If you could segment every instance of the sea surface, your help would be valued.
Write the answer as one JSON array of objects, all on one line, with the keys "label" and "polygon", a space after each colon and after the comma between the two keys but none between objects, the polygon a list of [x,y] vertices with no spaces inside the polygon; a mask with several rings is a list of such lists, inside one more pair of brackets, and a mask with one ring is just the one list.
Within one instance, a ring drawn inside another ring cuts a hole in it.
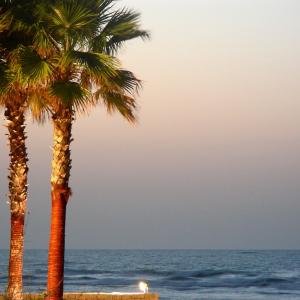
[{"label": "sea surface", "polygon": [[[150,291],[160,293],[160,299],[185,300],[211,300],[215,299],[230,300],[292,300],[300,299],[300,251],[251,251],[195,250],[71,250],[66,252],[65,279],[65,290],[85,292],[89,291],[100,292],[136,292],[139,280],[146,281],[150,287]],[[27,292],[46,291],[47,250],[27,250],[25,255],[24,290]],[[4,292],[7,281],[7,251],[0,249],[0,292]]]}]

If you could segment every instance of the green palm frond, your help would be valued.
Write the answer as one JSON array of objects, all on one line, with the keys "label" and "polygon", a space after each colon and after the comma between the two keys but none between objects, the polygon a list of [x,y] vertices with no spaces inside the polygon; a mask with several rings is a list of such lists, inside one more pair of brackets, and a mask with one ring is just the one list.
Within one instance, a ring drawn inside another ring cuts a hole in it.
[{"label": "green palm frond", "polygon": [[142,86],[142,82],[131,72],[127,70],[123,69],[115,69],[115,76],[105,76],[103,73],[98,76],[91,76],[85,69],[81,74],[81,83],[87,87],[94,86],[99,87],[104,86],[109,89],[116,91],[122,91],[123,93],[127,93],[131,95],[138,94],[139,90]]},{"label": "green palm frond", "polygon": [[29,81],[41,81],[48,78],[52,75],[52,70],[51,66],[47,60],[46,59],[42,59],[36,52],[28,47],[21,47],[19,50],[20,66],[22,74]]},{"label": "green palm frond", "polygon": [[59,44],[48,34],[44,28],[38,25],[37,25],[35,26],[34,27],[35,33],[33,37],[33,46],[40,55],[47,57],[52,55],[55,51],[60,50],[59,48]]},{"label": "green palm frond", "polygon": [[112,55],[116,54],[119,50],[124,44],[125,42],[133,39],[140,38],[144,40],[150,38],[150,35],[148,31],[145,31],[137,29],[129,32],[128,33],[118,34],[113,35],[106,43],[105,46],[105,52]]},{"label": "green palm frond", "polygon": [[132,39],[139,38],[145,39],[150,37],[149,32],[140,29],[139,18],[140,20],[140,14],[132,10],[122,9],[117,11],[112,15],[107,23],[101,31],[92,41],[91,48],[95,51],[106,51],[106,53],[111,54],[116,53],[118,49],[122,46],[124,42]]},{"label": "green palm frond", "polygon": [[111,77],[117,75],[117,69],[119,65],[119,61],[115,58],[111,56],[107,55],[103,53],[97,53],[78,51],[71,51],[67,53],[67,60],[69,64],[74,63],[78,64],[81,67],[87,72],[92,75],[97,76],[101,75]]},{"label": "green palm frond", "polygon": [[95,93],[94,97],[101,100],[104,104],[107,109],[108,112],[111,113],[117,111],[128,121],[132,123],[136,122],[136,118],[135,114],[136,108],[136,102],[134,98],[125,94],[121,92],[116,91],[108,90],[104,87],[102,87]]},{"label": "green palm frond", "polygon": [[106,24],[109,19],[113,13],[112,10],[115,4],[118,0],[91,0],[93,1],[80,0],[82,4],[97,15],[97,17],[98,25],[105,24]]},{"label": "green palm frond", "polygon": [[9,30],[10,27],[13,19],[13,17],[10,11],[3,13],[0,15],[0,31],[1,33],[5,31]]},{"label": "green palm frond", "polygon": [[119,1],[117,0],[98,0],[94,1],[95,4],[96,5],[99,12],[103,12],[104,14],[111,10],[113,7],[115,2]]},{"label": "green palm frond", "polygon": [[138,93],[139,90],[142,86],[142,82],[130,71],[123,69],[118,69],[117,72],[116,76],[110,79],[109,83],[118,87],[123,90],[132,95],[136,93]]},{"label": "green palm frond", "polygon": [[39,123],[43,123],[50,117],[51,113],[50,104],[49,106],[50,101],[48,100],[49,98],[48,90],[43,89],[39,88],[37,88],[30,91],[27,98],[28,106],[32,115],[34,120],[38,121]]},{"label": "green palm frond", "polygon": [[105,105],[109,113],[117,111],[121,113],[127,120],[131,122],[135,122],[136,100],[135,95],[141,87],[141,81],[131,72],[127,70],[121,69],[116,69],[116,76],[99,76],[91,78],[89,74],[82,71],[81,84],[87,88],[93,90],[93,88],[98,87],[93,93],[92,102],[89,99],[90,105],[96,105],[100,103]]},{"label": "green palm frond", "polygon": [[78,41],[81,42],[87,37],[92,35],[97,29],[97,14],[86,5],[85,6],[84,1],[76,0],[64,0],[60,1],[56,1],[55,5],[52,5],[50,10],[45,17],[48,30],[61,44],[65,50],[69,50],[71,48],[75,46]]},{"label": "green palm frond", "polygon": [[88,96],[89,96],[89,92],[80,85],[79,83],[75,82],[65,81],[67,82],[60,81],[58,81],[53,83],[51,87],[49,92],[51,96],[55,97],[61,100],[63,106],[67,107],[71,107],[75,104],[75,107],[85,107],[85,101]]},{"label": "green palm frond", "polygon": [[98,83],[99,89],[94,92],[93,96],[94,106],[98,103],[103,103],[106,107],[109,113],[117,111],[125,118],[129,121],[133,123],[137,120],[135,114],[137,107],[135,96],[135,94],[141,86],[141,81],[135,77],[133,73],[127,70],[121,69],[117,71],[117,75],[113,77],[109,78],[104,77],[100,78]]},{"label": "green palm frond", "polygon": [[102,31],[104,33],[107,35],[121,34],[130,30],[135,29],[139,27],[139,24],[140,14],[132,10],[127,9],[123,8],[125,9],[118,10],[113,14],[108,22]]},{"label": "green palm frond", "polygon": [[8,92],[9,88],[11,85],[13,81],[13,74],[11,73],[10,72],[8,68],[5,64],[0,64],[0,97],[4,95],[4,94]]},{"label": "green palm frond", "polygon": [[[1,9],[0,24],[1,31],[6,30],[13,32],[21,32],[26,33],[30,32],[34,23],[35,23],[34,8],[40,0],[32,0],[28,1],[18,0],[13,1],[4,1],[5,3],[0,6]],[[2,26],[5,25],[7,26]]]}]

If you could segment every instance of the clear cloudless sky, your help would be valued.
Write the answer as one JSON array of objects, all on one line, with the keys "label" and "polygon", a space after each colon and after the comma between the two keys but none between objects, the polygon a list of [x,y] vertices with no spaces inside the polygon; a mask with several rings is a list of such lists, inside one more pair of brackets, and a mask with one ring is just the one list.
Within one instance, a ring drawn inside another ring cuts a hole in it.
[{"label": "clear cloudless sky", "polygon": [[[119,115],[108,116],[103,108],[96,109],[87,117],[79,117],[74,126],[74,142],[72,146],[73,165],[71,182],[73,196],[69,203],[67,221],[67,248],[255,248],[300,248],[300,17],[300,0],[123,0],[118,3],[141,11],[143,27],[151,30],[152,38],[149,42],[133,41],[120,54],[123,64],[144,80],[144,88],[139,97],[139,125],[130,127]],[[26,248],[47,248],[50,206],[49,187],[51,152],[51,125],[38,126],[28,120],[28,148],[30,160],[29,191],[26,243]],[[4,126],[0,130],[0,248],[8,248],[9,222],[9,211],[6,203],[8,154]]]}]

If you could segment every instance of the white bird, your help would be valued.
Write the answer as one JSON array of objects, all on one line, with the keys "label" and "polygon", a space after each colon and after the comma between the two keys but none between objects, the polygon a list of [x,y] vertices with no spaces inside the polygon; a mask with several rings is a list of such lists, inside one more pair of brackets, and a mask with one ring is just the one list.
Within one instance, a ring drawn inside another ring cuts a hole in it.
[{"label": "white bird", "polygon": [[140,281],[139,286],[140,291],[144,293],[144,294],[148,293],[149,289],[147,283],[143,282],[141,282]]}]

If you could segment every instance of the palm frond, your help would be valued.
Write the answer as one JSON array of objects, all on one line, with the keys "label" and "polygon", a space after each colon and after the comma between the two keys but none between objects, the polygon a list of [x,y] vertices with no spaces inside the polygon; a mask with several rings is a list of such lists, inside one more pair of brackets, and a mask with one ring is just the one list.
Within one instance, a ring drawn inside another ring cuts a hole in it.
[{"label": "palm frond", "polygon": [[132,10],[122,9],[118,10],[112,15],[107,23],[98,35],[92,40],[91,49],[94,51],[104,51],[109,54],[116,53],[118,49],[122,46],[124,42],[136,38],[140,38],[145,39],[150,37],[149,32],[140,29],[139,18],[140,20],[140,14]]},{"label": "palm frond", "polygon": [[13,82],[13,74],[9,71],[8,67],[4,64],[0,64],[0,96],[2,96],[6,93],[7,93],[9,88]]},{"label": "palm frond", "polygon": [[97,16],[98,27],[100,25],[106,24],[109,20],[112,14],[113,14],[112,10],[114,6],[115,2],[119,1],[117,0],[95,0],[91,1],[81,0],[86,7],[87,7],[94,12]]},{"label": "palm frond", "polygon": [[51,96],[55,97],[61,100],[62,104],[66,107],[72,107],[74,104],[76,108],[81,106],[83,107],[86,106],[85,101],[90,93],[79,84],[80,83],[67,81],[66,82],[60,81],[58,81],[53,83],[51,87],[49,92]]},{"label": "palm frond", "polygon": [[40,123],[44,123],[46,120],[50,118],[51,112],[50,103],[54,100],[49,97],[48,89],[39,87],[35,87],[37,88],[31,88],[27,98],[28,107],[29,107],[31,114],[34,120]]},{"label": "palm frond", "polygon": [[148,31],[147,31],[136,29],[137,30],[132,30],[122,34],[116,34],[114,35],[106,42],[105,47],[105,51],[106,53],[111,55],[115,55],[124,44],[125,42],[133,39],[140,38],[143,40],[149,39],[150,35]]},{"label": "palm frond", "polygon": [[77,0],[70,1],[66,0],[62,0],[55,3],[45,17],[47,26],[49,26],[48,31],[61,43],[65,50],[70,50],[68,49],[74,48],[77,42],[82,42],[87,37],[92,35],[97,29],[97,14],[86,5],[85,5],[83,1]]},{"label": "palm frond", "polygon": [[39,55],[46,57],[51,57],[51,56],[55,51],[59,51],[60,50],[59,45],[46,31],[43,27],[36,25],[35,26],[35,32],[33,36],[33,46],[36,51],[37,51]]},{"label": "palm frond", "polygon": [[115,58],[111,56],[107,55],[103,53],[97,53],[78,51],[71,51],[67,53],[67,60],[69,64],[74,63],[78,64],[81,67],[87,72],[94,75],[94,76],[103,75],[111,77],[117,75],[117,69],[119,65],[119,61]]},{"label": "palm frond", "polygon": [[134,98],[125,94],[121,92],[109,90],[108,91],[105,87],[101,87],[94,95],[94,97],[101,100],[107,109],[108,113],[112,113],[116,111],[117,111],[128,121],[132,123],[135,123],[137,119],[135,114],[136,108],[136,102]]},{"label": "palm frond", "polygon": [[141,86],[141,81],[135,77],[133,73],[127,70],[119,69],[121,70],[117,70],[117,75],[113,77],[109,78],[105,77],[98,78],[99,82],[97,82],[98,90],[94,91],[93,98],[94,105],[101,103],[105,105],[109,114],[117,111],[126,119],[130,122],[134,123],[136,121],[136,117],[135,113],[137,109],[137,105],[135,95],[138,91]]},{"label": "palm frond", "polygon": [[19,52],[20,62],[20,66],[22,73],[22,74],[28,81],[32,81],[34,82],[43,80],[49,78],[49,77],[52,73],[52,69],[50,64],[49,64],[47,60],[43,59],[33,50],[28,47],[20,47]]},{"label": "palm frond", "polygon": [[13,19],[13,17],[10,11],[6,11],[8,12],[1,13],[0,16],[0,31],[1,33],[5,31],[9,30],[10,27]]},{"label": "palm frond", "polygon": [[132,95],[139,92],[139,90],[142,86],[142,82],[130,71],[123,69],[118,69],[117,72],[116,76],[115,76],[108,81],[108,83],[121,89]]},{"label": "palm frond", "polygon": [[103,73],[93,77],[90,73],[85,70],[81,71],[81,78],[80,82],[87,88],[98,87],[104,86],[108,89],[125,93],[132,95],[138,94],[140,89],[142,86],[142,82],[131,72],[127,70],[123,69],[115,69],[115,75],[111,76],[107,76]]}]

